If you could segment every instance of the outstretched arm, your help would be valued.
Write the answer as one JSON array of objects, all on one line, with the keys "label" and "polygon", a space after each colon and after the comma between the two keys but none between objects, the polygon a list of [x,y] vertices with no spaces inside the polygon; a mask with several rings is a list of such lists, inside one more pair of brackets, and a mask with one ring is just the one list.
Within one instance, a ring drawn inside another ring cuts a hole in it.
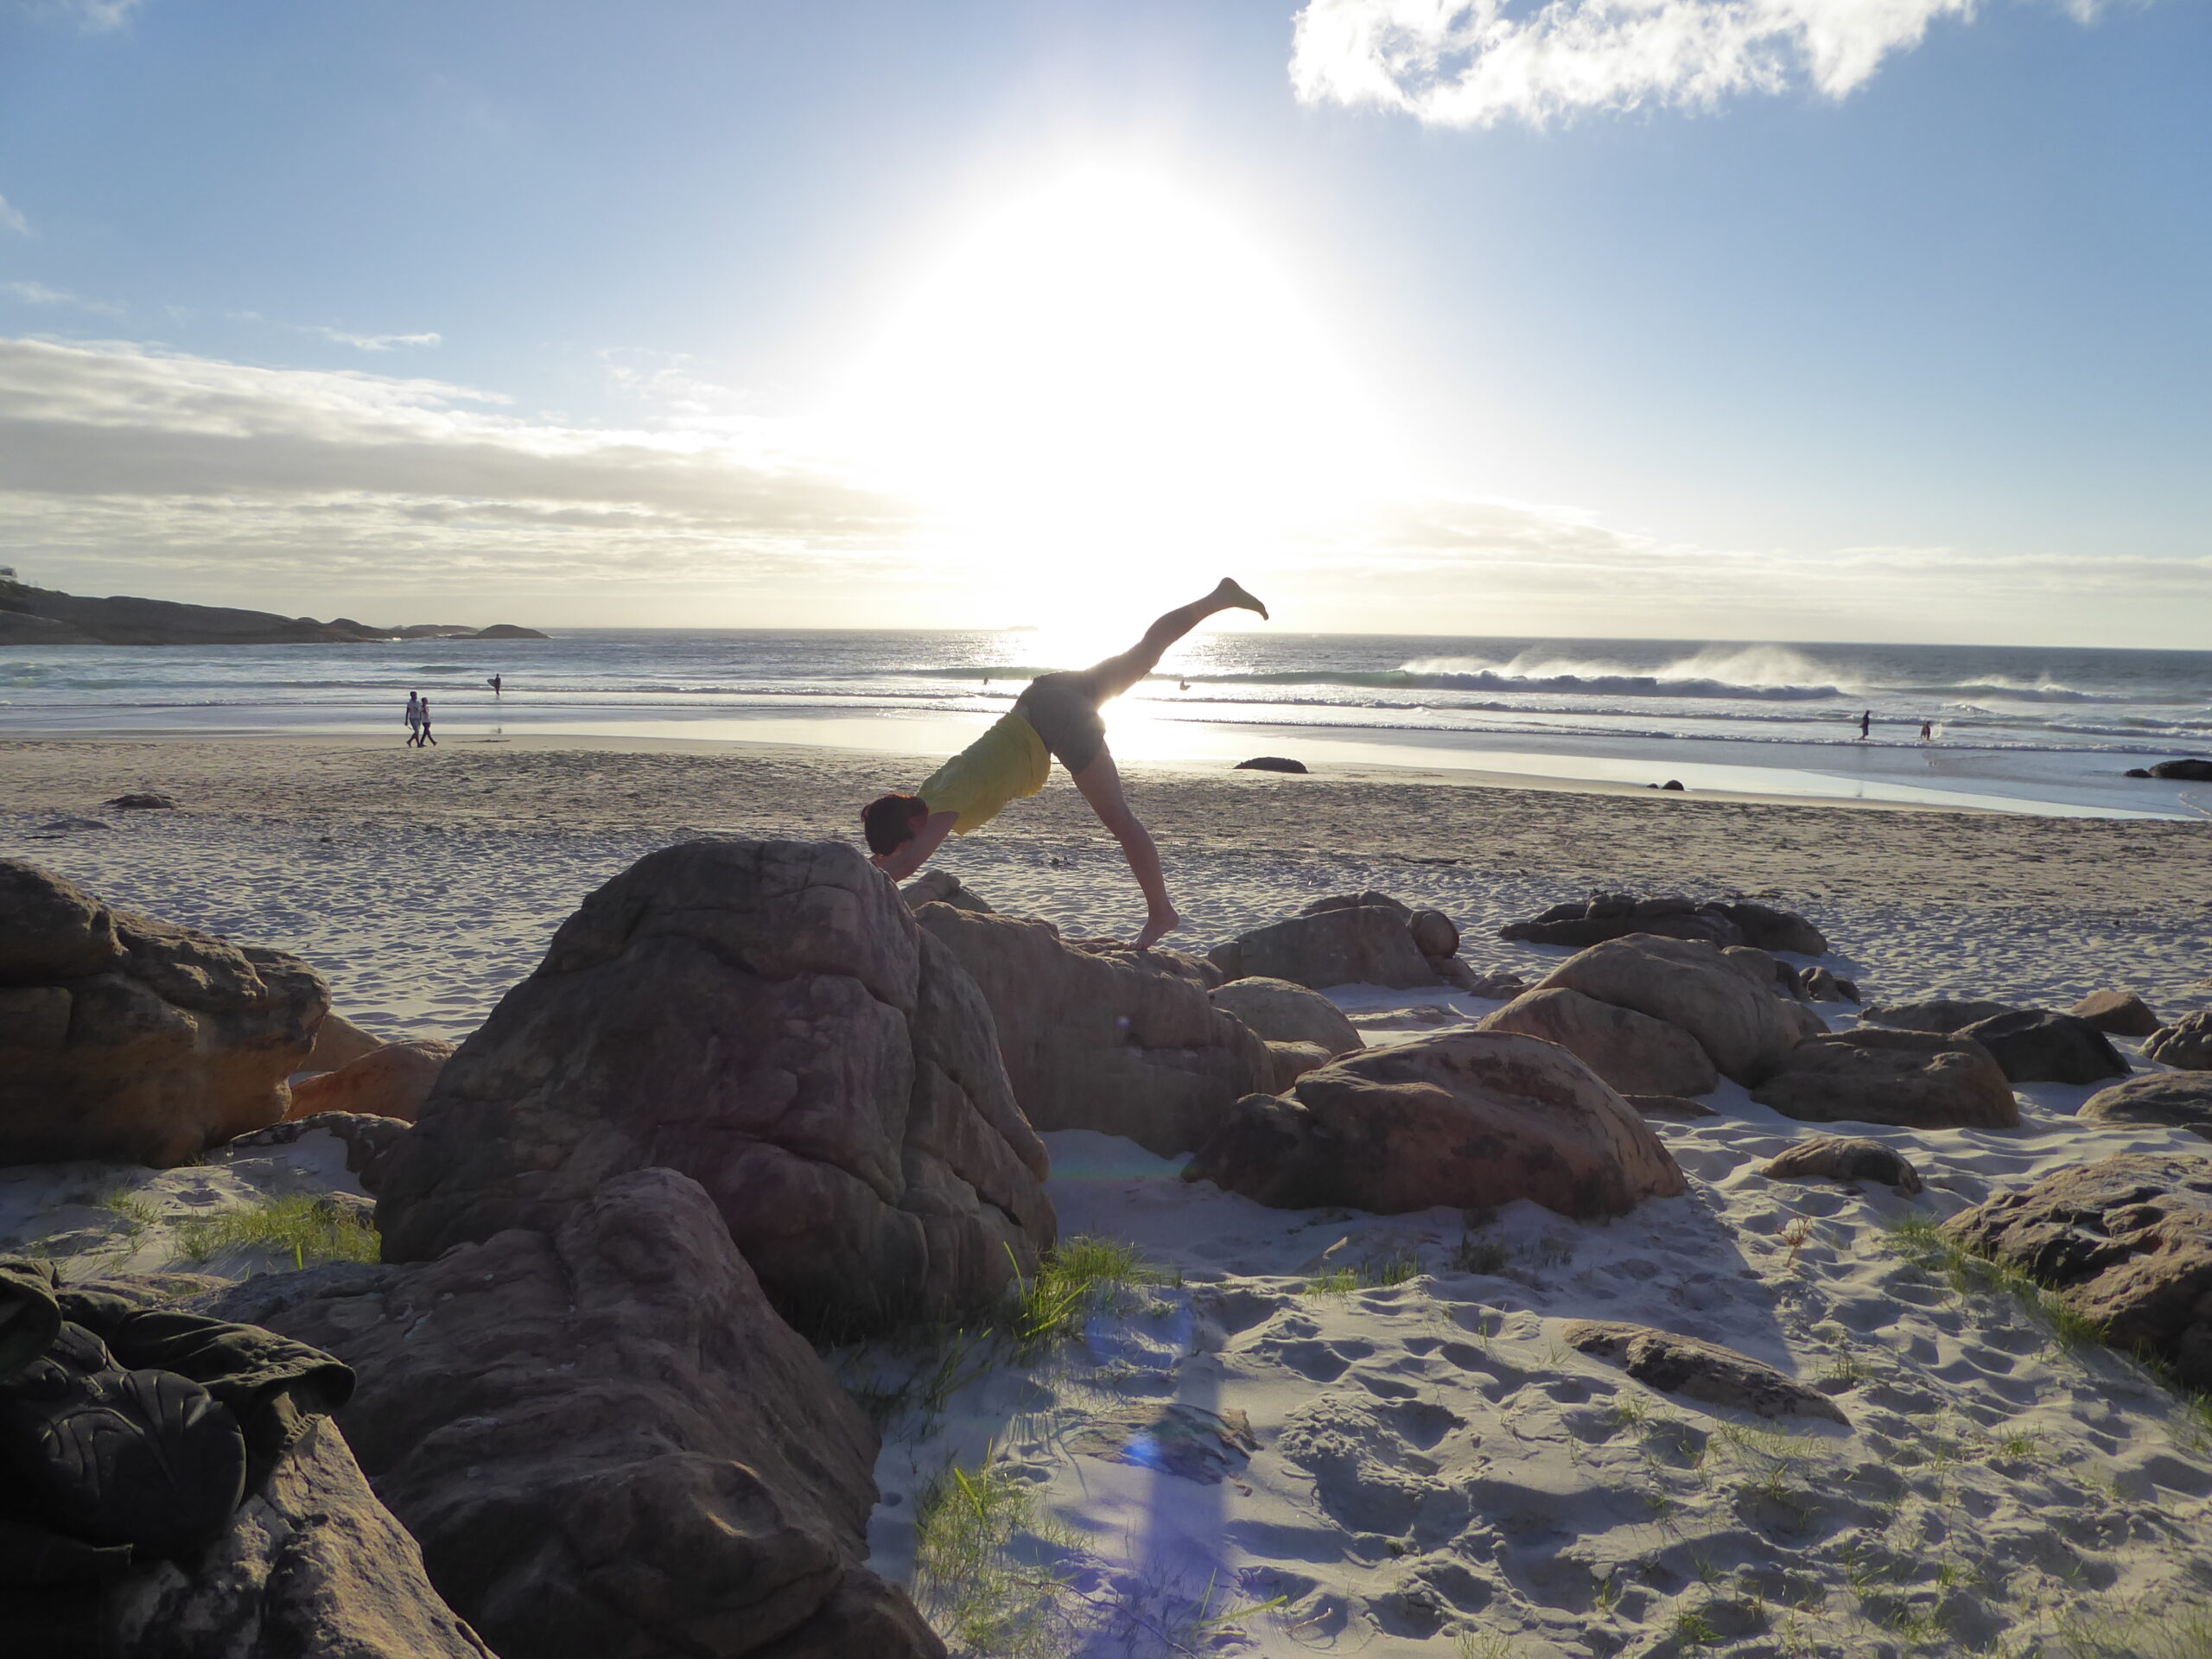
[{"label": "outstretched arm", "polygon": [[890,855],[872,855],[871,861],[898,882],[904,882],[926,862],[944,842],[957,822],[957,813],[938,811],[925,818],[913,836]]}]

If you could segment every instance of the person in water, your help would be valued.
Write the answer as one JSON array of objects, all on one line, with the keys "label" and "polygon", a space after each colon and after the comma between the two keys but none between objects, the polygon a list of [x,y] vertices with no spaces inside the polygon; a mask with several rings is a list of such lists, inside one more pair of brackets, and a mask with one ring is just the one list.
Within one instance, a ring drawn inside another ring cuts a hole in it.
[{"label": "person in water", "polygon": [[951,834],[969,835],[994,817],[1012,800],[1037,795],[1048,779],[1052,760],[1059,760],[1105,828],[1118,841],[1147,900],[1147,916],[1136,944],[1146,949],[1181,923],[1167,893],[1155,844],[1124,798],[1116,765],[1107,746],[1100,708],[1143,679],[1157,664],[1165,651],[1207,618],[1225,609],[1249,609],[1267,619],[1266,607],[1230,578],[1224,578],[1211,594],[1159,617],[1134,648],[1079,672],[1052,673],[1030,681],[1007,715],[926,779],[915,793],[884,795],[864,809],[861,820],[874,864],[900,882],[918,870]]}]

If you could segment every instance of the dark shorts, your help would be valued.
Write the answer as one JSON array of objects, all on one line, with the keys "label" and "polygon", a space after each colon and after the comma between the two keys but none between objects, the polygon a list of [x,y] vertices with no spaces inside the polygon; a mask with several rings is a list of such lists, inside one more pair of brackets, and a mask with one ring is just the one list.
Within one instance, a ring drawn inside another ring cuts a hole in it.
[{"label": "dark shorts", "polygon": [[1043,676],[1033,680],[1014,705],[1038,734],[1050,753],[1072,773],[1080,772],[1097,759],[1105,747],[1105,732],[1095,683],[1087,674],[1067,672]]}]

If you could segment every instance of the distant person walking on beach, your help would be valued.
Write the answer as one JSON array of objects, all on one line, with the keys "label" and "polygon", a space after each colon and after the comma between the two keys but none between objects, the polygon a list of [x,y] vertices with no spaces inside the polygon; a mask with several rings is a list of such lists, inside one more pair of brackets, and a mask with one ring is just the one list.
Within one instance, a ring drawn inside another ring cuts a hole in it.
[{"label": "distant person walking on beach", "polygon": [[503,682],[501,675],[496,674],[488,678],[487,683],[494,691],[495,699],[502,696]]},{"label": "distant person walking on beach", "polygon": [[410,734],[407,740],[407,746],[419,746],[423,723],[423,706],[419,694],[410,691],[404,716]]},{"label": "distant person walking on beach", "polygon": [[1923,721],[1920,732],[1920,741],[1924,743],[1933,741],[1932,722]]},{"label": "distant person walking on beach", "polygon": [[435,746],[436,741],[432,734],[431,706],[428,698],[422,698],[419,703],[420,722],[420,746]]},{"label": "distant person walking on beach", "polygon": [[1862,741],[1869,737],[1871,726],[1871,709],[1862,713],[1859,722],[1859,735]]},{"label": "distant person walking on beach", "polygon": [[1160,616],[1134,648],[1079,672],[1051,673],[1032,679],[1008,714],[925,781],[916,794],[889,794],[869,804],[861,817],[874,864],[900,882],[923,866],[950,834],[969,835],[997,815],[1013,799],[1037,795],[1048,779],[1052,759],[1058,759],[1104,827],[1118,842],[1147,900],[1147,916],[1136,944],[1144,950],[1179,925],[1180,918],[1167,893],[1154,842],[1125,800],[1116,762],[1107,747],[1100,707],[1137,684],[1156,667],[1165,650],[1211,615],[1236,607],[1268,616],[1265,607],[1232,580],[1224,577],[1208,596]]}]

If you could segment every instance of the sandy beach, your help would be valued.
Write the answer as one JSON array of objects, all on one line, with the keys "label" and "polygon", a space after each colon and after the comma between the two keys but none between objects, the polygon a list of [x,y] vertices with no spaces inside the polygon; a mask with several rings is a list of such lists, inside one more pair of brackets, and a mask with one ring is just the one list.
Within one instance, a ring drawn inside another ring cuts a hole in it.
[{"label": "sandy beach", "polygon": [[[877,1570],[915,1589],[958,1651],[1082,1655],[1428,1656],[1491,1659],[1683,1653],[2069,1656],[2201,1654],[2186,1611],[2212,1601],[2212,1422],[2129,1359],[2062,1336],[2014,1299],[1951,1279],[1897,1233],[2063,1166],[2125,1151],[2203,1151],[2180,1129],[2075,1122],[2091,1087],[2023,1085],[2021,1127],[1992,1131],[1848,1126],[1905,1154],[1928,1188],[1769,1181],[1757,1166],[1808,1131],[1724,1082],[1706,1119],[1656,1123],[1690,1187],[1611,1223],[1574,1223],[1523,1202],[1486,1214],[1275,1211],[1177,1177],[1178,1163],[1089,1130],[1047,1135],[1061,1232],[1134,1245],[1147,1270],[1070,1346],[1032,1366],[989,1351],[855,1349],[837,1357],[849,1378],[893,1388],[932,1371],[948,1381],[889,1413],[871,1539]],[[1756,896],[1804,912],[1872,1001],[1948,992],[2061,1008],[2094,988],[2135,990],[2169,1020],[2212,1001],[2212,827],[1469,785],[1379,768],[1346,778],[1129,768],[1130,794],[1160,842],[1197,950],[1323,896],[1373,887],[1453,916],[1470,964],[1539,974],[1568,951],[1499,941],[1499,925],[1594,890]],[[768,746],[454,742],[423,755],[378,742],[309,738],[22,740],[0,745],[0,855],[35,860],[115,904],[302,955],[329,978],[334,1008],[383,1036],[466,1036],[590,888],[656,847],[695,836],[847,836],[860,803],[929,764]],[[160,1268],[188,1220],[265,1194],[359,1191],[323,1147],[242,1152],[166,1174],[99,1165],[0,1172],[0,1245],[65,1235],[83,1270]],[[1071,788],[1061,781],[938,861],[1003,911],[1046,918],[1074,934],[1128,935],[1141,914],[1126,869]],[[1627,1319],[1726,1344],[1824,1390],[1848,1421],[1762,1421],[1656,1392],[1561,1344],[1562,1320]],[[997,1586],[1029,1619],[1019,1643],[961,1647],[957,1587],[916,1579],[916,1510],[952,1466],[1010,1493]],[[1457,992],[1335,988],[1372,1044],[1469,1024],[1498,1006]],[[101,803],[141,787],[173,794],[177,811],[118,811]],[[234,1276],[281,1264],[234,1249],[197,1268]],[[1201,1413],[1188,1444],[1161,1427],[1169,1405]]]}]

